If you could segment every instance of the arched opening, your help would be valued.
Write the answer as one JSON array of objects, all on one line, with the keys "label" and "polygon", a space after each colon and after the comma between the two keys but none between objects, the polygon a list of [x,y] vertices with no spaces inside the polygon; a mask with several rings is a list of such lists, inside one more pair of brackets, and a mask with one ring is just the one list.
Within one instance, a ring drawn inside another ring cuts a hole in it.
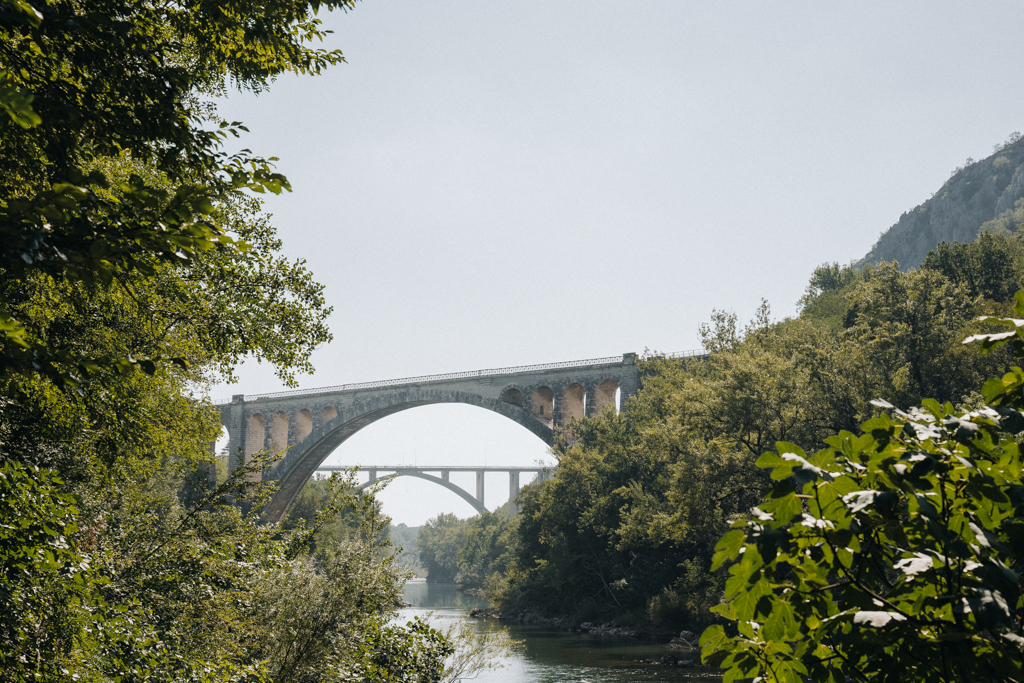
[{"label": "arched opening", "polygon": [[585,390],[580,384],[576,383],[566,387],[563,393],[562,410],[562,423],[566,424],[575,419],[582,419],[585,414]]},{"label": "arched opening", "polygon": [[[554,436],[551,427],[540,420],[534,419],[518,407],[504,402],[497,396],[487,397],[468,392],[438,391],[428,387],[396,395],[397,400],[367,405],[358,405],[337,415],[332,421],[317,426],[301,446],[289,452],[285,459],[276,465],[271,475],[278,483],[277,491],[263,511],[263,520],[274,523],[281,519],[291,502],[314,472],[338,446],[383,419],[408,412],[415,413],[445,406],[453,409],[459,404],[492,416],[500,422],[511,421],[540,439],[539,445],[551,444]],[[482,441],[471,438],[465,424],[454,427],[446,424],[444,431],[448,440],[456,433],[459,438],[455,440],[475,450],[473,460],[480,460],[480,451],[484,450],[484,463],[492,462]],[[418,439],[400,454],[402,458],[397,464],[408,464],[411,455],[412,464],[422,466],[424,461],[416,457],[423,439]],[[443,459],[442,465],[449,465],[452,454],[450,447],[439,454]],[[373,456],[377,463],[384,453],[379,450]],[[368,461],[358,462],[352,464],[366,465]]]},{"label": "arched opening", "polygon": [[[423,479],[441,486],[454,493],[473,508],[477,513],[486,510],[484,503],[476,499],[471,492],[459,486],[454,484],[447,479],[436,476],[436,473],[415,471],[402,471],[389,475],[385,475],[384,479],[397,478],[404,476]],[[358,488],[364,489],[373,484],[373,482],[368,482]]]},{"label": "arched opening", "polygon": [[[254,414],[249,418],[247,426],[245,446],[245,463],[249,462],[253,456],[263,450],[265,438],[265,429],[266,425],[264,417],[260,414]],[[258,475],[252,479],[259,479]]]},{"label": "arched opening", "polygon": [[337,410],[333,407],[326,407],[321,410],[320,414],[322,422],[328,422],[332,420],[337,417]]},{"label": "arched opening", "polygon": [[502,400],[506,402],[521,405],[523,404],[523,395],[521,391],[515,388],[507,388],[502,394]]},{"label": "arched opening", "polygon": [[550,426],[553,418],[553,413],[554,397],[553,392],[548,386],[540,386],[533,393],[531,401],[531,413],[535,416],[543,420]]},{"label": "arched opening", "polygon": [[306,409],[302,409],[296,414],[295,427],[295,437],[296,443],[301,441],[307,437],[312,431],[312,415],[310,411]]},{"label": "arched opening", "polygon": [[269,450],[271,454],[277,454],[285,450],[288,445],[288,435],[289,419],[287,414],[283,411],[278,411],[273,416],[271,421]]},{"label": "arched opening", "polygon": [[[377,477],[382,479],[390,475],[387,465],[439,466],[438,470],[428,470],[429,474],[442,478],[441,466],[466,467],[529,466],[541,461],[553,465],[547,444],[523,424],[481,407],[462,404],[424,405],[398,412],[373,422],[355,432],[321,462],[326,466],[378,466]],[[401,476],[392,481],[377,496],[385,511],[395,522],[417,527],[441,512],[453,512],[464,518],[477,512],[464,498],[432,481],[412,476]],[[489,470],[485,475],[485,503],[490,510],[505,504],[509,489],[508,474]],[[473,471],[449,471],[449,481],[476,498],[477,474]],[[517,408],[502,404],[509,411],[517,411],[523,421],[536,423]],[[367,481],[364,473],[359,481]],[[530,478],[525,474],[522,483]]]},{"label": "arched opening", "polygon": [[595,414],[600,414],[606,405],[611,405],[617,413],[619,409],[617,397],[619,387],[616,381],[612,380],[605,380],[597,385],[595,395]]},{"label": "arched opening", "polygon": [[230,436],[226,427],[222,426],[220,435],[214,445],[214,455],[216,471],[216,482],[218,485],[225,482],[230,468]]},{"label": "arched opening", "polygon": [[[392,478],[390,472],[380,472],[379,479],[387,479],[383,490],[375,495],[376,500],[381,504],[383,512],[392,518],[392,524],[403,523],[411,527],[420,527],[428,520],[442,513],[452,513],[463,519],[478,514],[478,509],[463,497],[451,490],[419,477],[403,476]],[[473,494],[474,482],[470,479],[455,483]],[[495,486],[493,491],[498,492],[502,487]]]}]

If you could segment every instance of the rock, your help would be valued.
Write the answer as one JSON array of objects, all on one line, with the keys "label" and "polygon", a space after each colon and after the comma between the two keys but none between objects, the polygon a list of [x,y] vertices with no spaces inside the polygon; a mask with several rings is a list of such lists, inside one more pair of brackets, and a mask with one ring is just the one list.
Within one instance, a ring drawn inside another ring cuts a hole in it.
[{"label": "rock", "polygon": [[579,626],[580,630],[589,630],[593,629],[593,624],[590,622],[584,622]]},{"label": "rock", "polygon": [[469,611],[469,616],[472,618],[482,618],[487,616],[485,610],[481,608],[475,608]]},{"label": "rock", "polygon": [[677,665],[679,659],[675,654],[669,653],[661,657],[660,662],[662,665],[673,666]]},{"label": "rock", "polygon": [[694,660],[682,660],[678,662],[678,666],[687,667],[693,667],[695,664]]},{"label": "rock", "polygon": [[871,251],[856,265],[896,260],[902,269],[919,266],[928,251],[941,242],[972,242],[989,221],[1004,225],[1009,217],[1005,215],[1024,194],[1024,145],[1017,139],[985,159],[958,169],[932,197],[913,209],[903,214],[896,223],[881,235]]},{"label": "rock", "polygon": [[693,641],[696,637],[695,633],[685,630],[680,632],[678,638],[688,641]]}]

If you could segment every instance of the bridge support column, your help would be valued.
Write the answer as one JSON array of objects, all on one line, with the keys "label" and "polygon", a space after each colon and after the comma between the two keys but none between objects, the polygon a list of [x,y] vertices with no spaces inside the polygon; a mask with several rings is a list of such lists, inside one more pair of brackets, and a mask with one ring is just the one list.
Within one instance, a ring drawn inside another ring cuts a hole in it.
[{"label": "bridge support column", "polygon": [[206,473],[207,485],[210,490],[215,489],[218,483],[218,461],[217,463],[218,454],[216,450],[216,441],[214,441],[209,443],[209,450],[212,457],[211,461],[207,466]]},{"label": "bridge support column", "polygon": [[591,417],[597,414],[596,386],[592,384],[588,384],[585,388],[585,415]]},{"label": "bridge support column", "polygon": [[442,470],[441,473],[441,477],[443,481],[448,482],[450,481],[450,472],[447,470]]},{"label": "bridge support column", "polygon": [[244,462],[244,455],[246,432],[246,427],[244,415],[244,395],[234,395],[230,404],[221,410],[221,420],[228,433],[228,459],[227,468],[229,472]]},{"label": "bridge support column", "polygon": [[482,504],[484,504],[484,480],[485,472],[482,470],[476,470],[476,499]]},{"label": "bridge support column", "polygon": [[377,469],[369,469],[368,472],[369,479],[368,480],[369,483],[374,483],[377,479]]},{"label": "bridge support column", "polygon": [[520,485],[519,482],[519,471],[509,471],[509,511],[510,515],[516,515],[518,512],[518,507],[516,502],[519,492]]}]

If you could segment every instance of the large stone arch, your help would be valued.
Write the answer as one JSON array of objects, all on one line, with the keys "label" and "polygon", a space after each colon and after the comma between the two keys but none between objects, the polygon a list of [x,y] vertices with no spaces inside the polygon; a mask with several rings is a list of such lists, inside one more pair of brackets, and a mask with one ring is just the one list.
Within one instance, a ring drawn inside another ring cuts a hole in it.
[{"label": "large stone arch", "polygon": [[[452,491],[458,495],[464,500],[474,507],[477,512],[485,512],[486,508],[483,503],[479,501],[468,492],[447,480],[420,471],[410,470],[402,470],[382,477],[376,481],[402,476],[409,476],[423,479],[442,486]],[[372,480],[361,485],[358,490],[364,490],[377,482]]]},{"label": "large stone arch", "polygon": [[461,403],[481,407],[508,418],[525,427],[550,446],[553,442],[554,431],[546,422],[536,417],[524,406],[468,392],[439,389],[409,389],[402,391],[380,394],[362,399],[356,398],[351,404],[338,406],[336,417],[313,428],[307,437],[293,446],[276,466],[264,472],[264,479],[278,480],[278,490],[263,512],[263,520],[274,523],[281,520],[291,503],[324,460],[347,439],[363,428],[383,418],[405,410],[421,406],[445,403]]}]

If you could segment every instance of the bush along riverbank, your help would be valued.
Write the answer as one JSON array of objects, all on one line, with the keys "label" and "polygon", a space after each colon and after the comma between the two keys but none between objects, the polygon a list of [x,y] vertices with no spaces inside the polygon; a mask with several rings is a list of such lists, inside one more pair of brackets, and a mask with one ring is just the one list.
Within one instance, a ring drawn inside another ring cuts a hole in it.
[{"label": "bush along riverbank", "polygon": [[667,666],[696,667],[701,666],[698,642],[698,634],[685,630],[678,633],[657,629],[639,630],[625,626],[620,626],[613,622],[596,623],[590,622],[578,622],[568,617],[556,617],[546,616],[536,611],[529,611],[505,614],[492,608],[475,608],[468,613],[471,619],[492,619],[508,624],[523,626],[530,626],[602,638],[653,640],[667,643],[670,650],[656,659],[648,658],[637,661],[646,664],[659,664]]}]

